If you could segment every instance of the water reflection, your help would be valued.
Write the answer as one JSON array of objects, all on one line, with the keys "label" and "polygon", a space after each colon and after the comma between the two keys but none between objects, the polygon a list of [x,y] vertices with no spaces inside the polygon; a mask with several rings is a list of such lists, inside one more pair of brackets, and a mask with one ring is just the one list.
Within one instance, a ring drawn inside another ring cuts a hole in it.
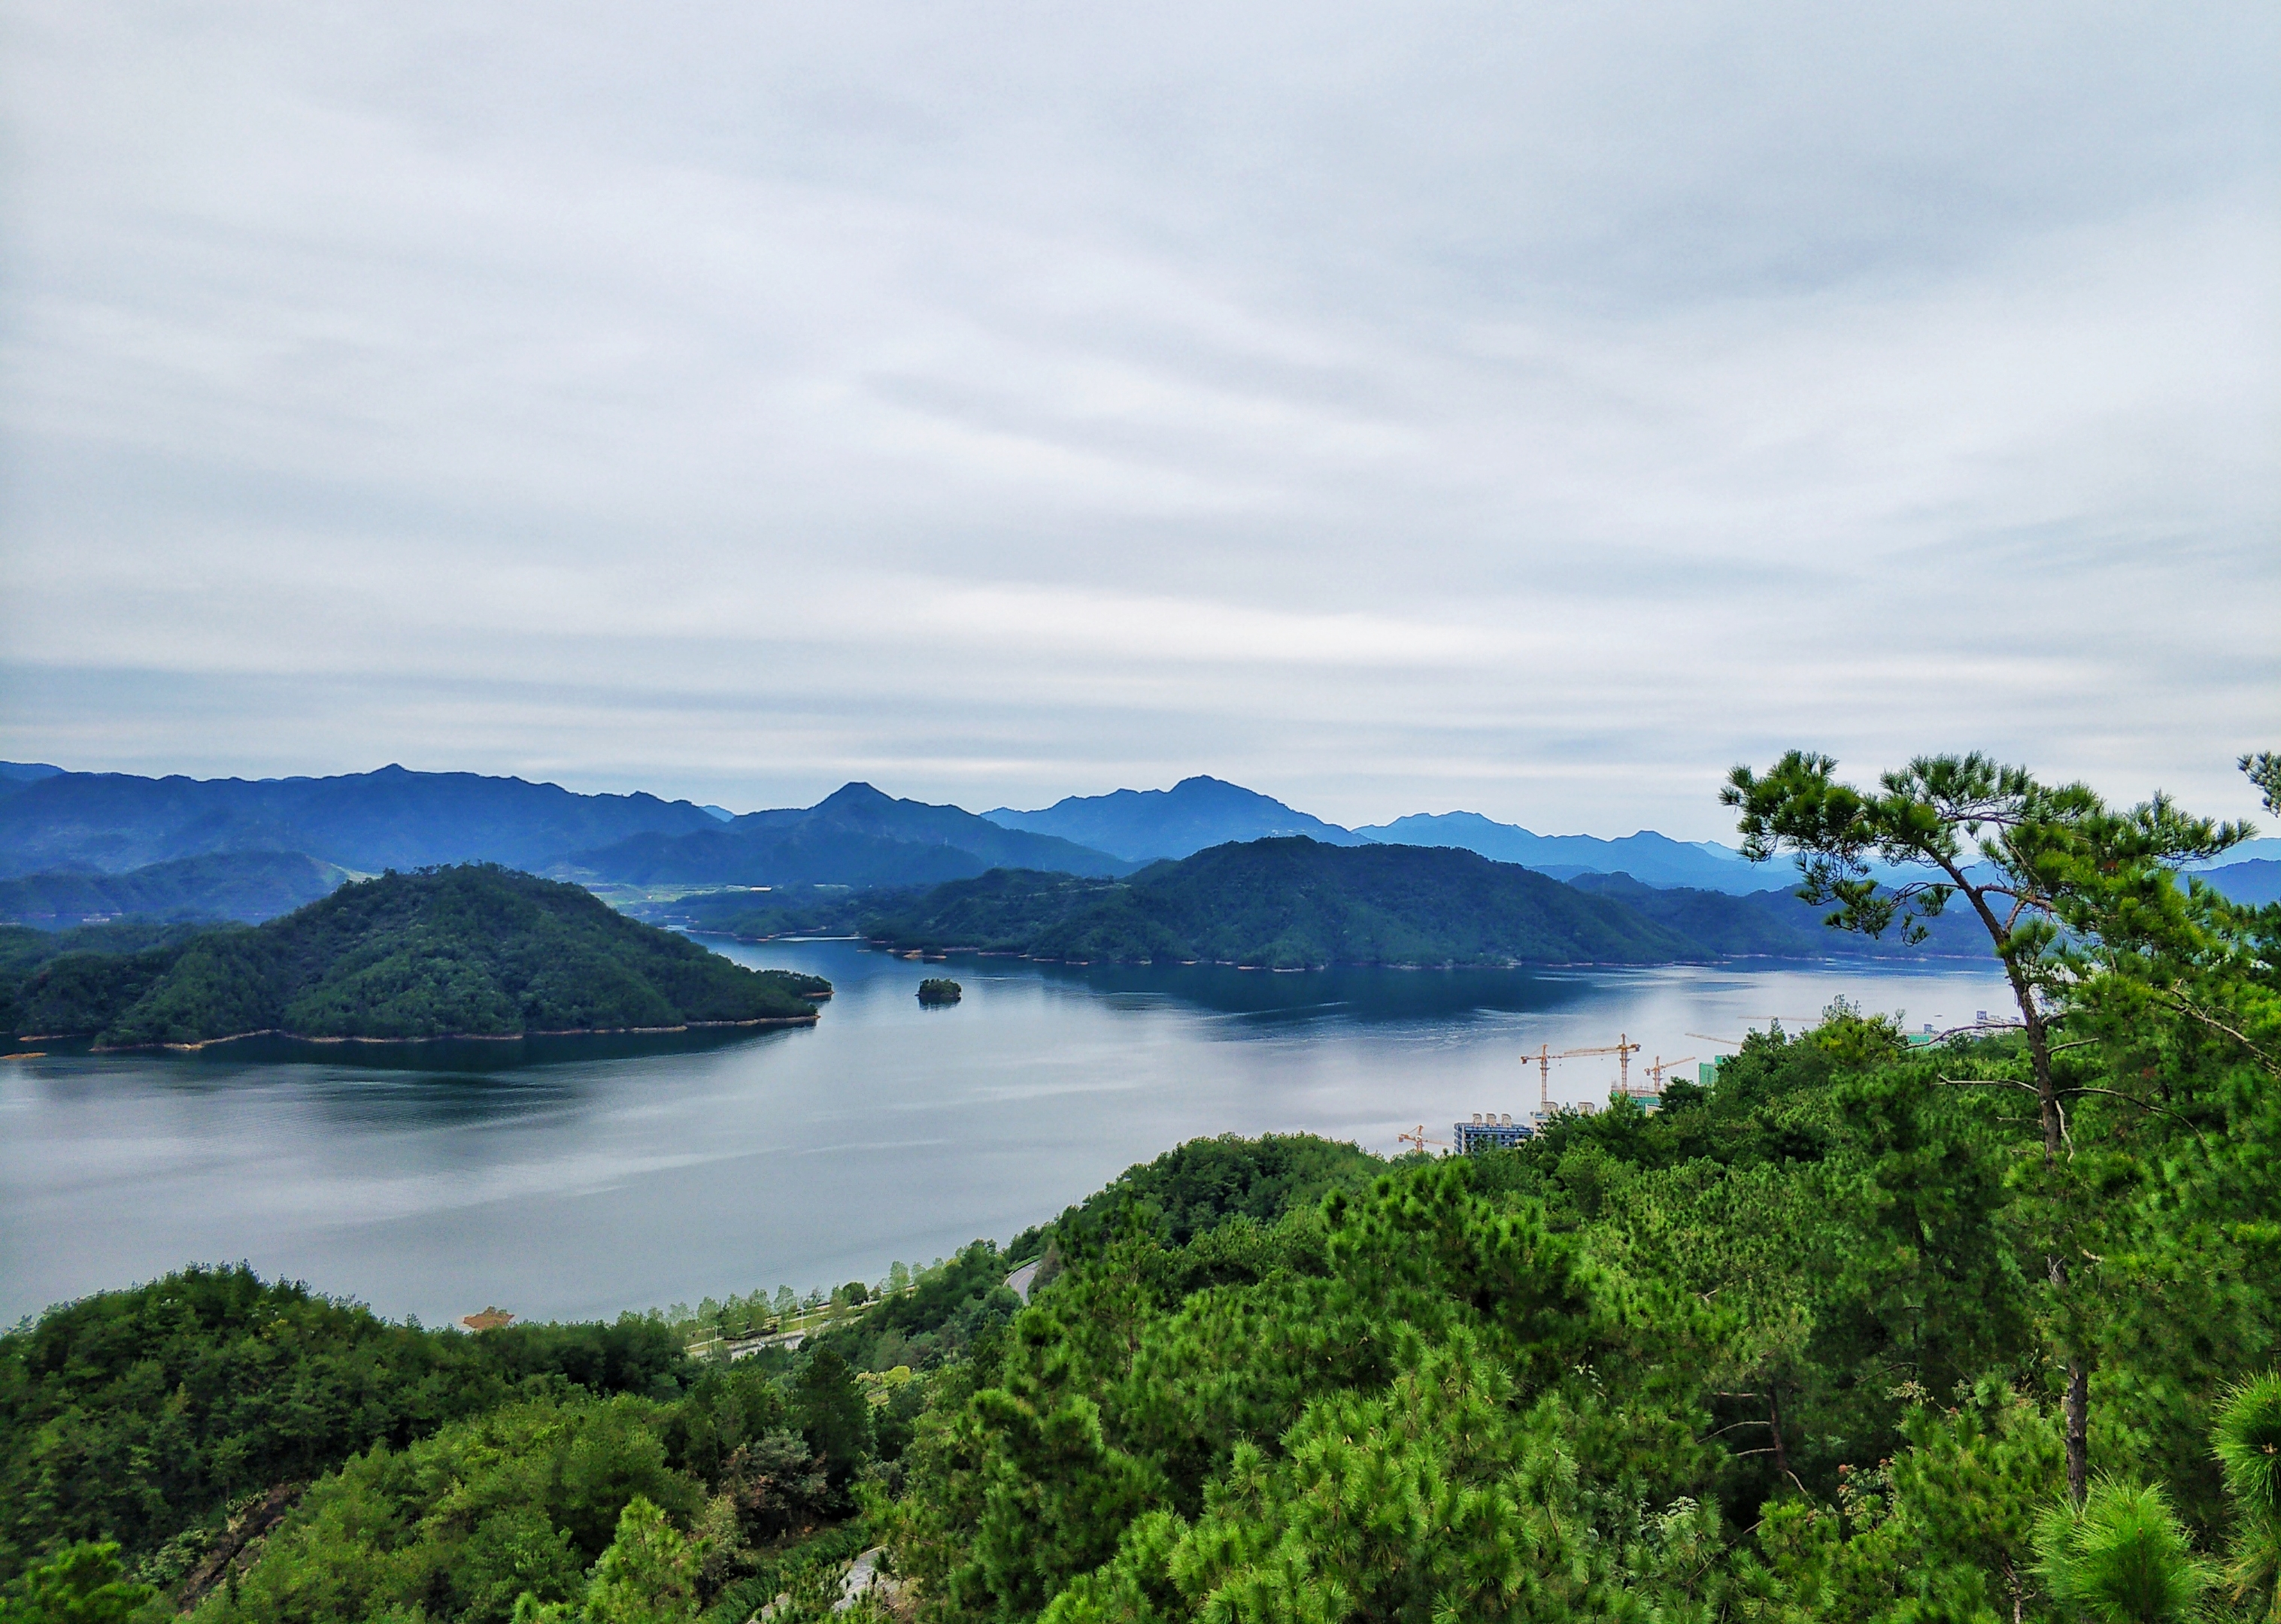
[{"label": "water reflection", "polygon": [[1338,1019],[1366,1023],[1465,1020],[1488,1013],[1542,1012],[1569,1006],[1593,995],[1590,976],[1614,973],[1481,969],[1379,970],[1346,967],[1297,973],[1246,970],[1223,966],[1036,966],[1048,983],[1071,985],[1096,997],[1176,1000],[1202,1009],[1266,1021]]},{"label": "water reflection", "polygon": [[[820,973],[839,989],[814,1028],[501,1048],[322,1051],[268,1064],[231,1047],[184,1055],[0,1060],[0,1317],[197,1260],[236,1260],[434,1320],[497,1302],[527,1314],[589,1315],[756,1287],[878,1277],[891,1258],[928,1260],[980,1234],[1004,1237],[1089,1192],[1130,1163],[1201,1133],[1315,1130],[1391,1151],[1397,1130],[1476,1111],[1534,1105],[1537,1077],[1520,1052],[1611,1043],[1619,1030],[1667,1058],[1713,1051],[1688,1033],[1736,1035],[1770,1015],[1808,1016],[1836,996],[1950,1026],[1999,1002],[2002,984],[1990,971],[1848,965],[1597,971],[1261,973],[1212,966],[1043,966],[995,958],[912,964],[841,941],[719,945],[740,961]],[[1614,1065],[1594,1060],[1557,1070],[1552,1089],[1564,1099],[1604,1096]],[[913,996],[922,976],[948,973],[967,989],[959,1006],[928,1011]]]}]

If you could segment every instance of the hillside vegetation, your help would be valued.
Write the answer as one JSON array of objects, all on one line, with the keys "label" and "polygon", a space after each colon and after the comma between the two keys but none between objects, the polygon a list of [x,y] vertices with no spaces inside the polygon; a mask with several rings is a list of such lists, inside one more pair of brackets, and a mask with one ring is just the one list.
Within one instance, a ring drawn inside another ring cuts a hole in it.
[{"label": "hillside vegetation", "polygon": [[[2019,1031],[1912,1050],[1891,1019],[1836,1004],[1809,1035],[1759,1031],[1703,1085],[1673,1083],[1653,1117],[1627,1100],[1481,1158],[1389,1161],[1304,1137],[1193,1142],[1000,1249],[982,1241],[808,1345],[700,1368],[656,1348],[657,1321],[551,1328],[475,1346],[244,1281],[215,1292],[190,1275],[65,1307],[0,1339],[0,1507],[13,1617],[109,1620],[194,1609],[207,1624],[822,1622],[837,1602],[836,1566],[859,1543],[883,1544],[907,1614],[932,1624],[1500,1620],[1532,1624],[2272,1624],[2281,1595],[2281,906],[2253,911],[2177,881],[2171,865],[2240,837],[2158,801],[2124,811],[1972,758],[1916,763],[1868,797],[1831,783],[1827,759],[1798,755],[1732,781],[1751,847],[1795,844],[1855,928],[1903,929],[1952,893],[1883,894],[1860,874],[1870,847],[1930,846],[1958,866],[1968,821],[1994,876],[1962,895],[1977,910],[2000,885],[2049,917],[1991,937],[2022,1000]],[[1026,1305],[1001,1281],[1037,1260]]]},{"label": "hillside vegetation", "polygon": [[815,1019],[809,997],[830,990],[816,978],[739,967],[692,942],[618,914],[584,889],[485,865],[398,874],[352,885],[266,925],[167,935],[129,951],[65,951],[19,969],[0,998],[17,1036],[91,1036],[100,1047],[194,1043],[255,1031],[313,1037],[410,1038],[638,1028]]}]

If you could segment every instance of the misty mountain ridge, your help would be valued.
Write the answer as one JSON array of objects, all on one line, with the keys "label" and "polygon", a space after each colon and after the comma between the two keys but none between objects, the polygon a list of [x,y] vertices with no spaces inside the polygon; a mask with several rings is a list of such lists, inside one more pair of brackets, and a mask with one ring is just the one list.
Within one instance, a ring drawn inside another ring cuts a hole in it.
[{"label": "misty mountain ridge", "polygon": [[125,918],[150,920],[227,920],[258,924],[325,896],[352,877],[344,869],[293,851],[249,850],[176,858],[114,875],[79,866],[0,880],[0,922],[54,931]]},{"label": "misty mountain ridge", "polygon": [[[1682,843],[1650,830],[1615,839],[1581,835],[1546,836],[1470,812],[1418,814],[1350,831],[1226,780],[1195,774],[1167,789],[1070,797],[1032,812],[1001,807],[986,815],[889,796],[867,783],[848,783],[813,806],[744,812],[646,794],[589,795],[517,778],[389,768],[323,778],[201,780],[72,772],[46,764],[0,762],[0,878],[79,874],[120,875],[163,863],[234,852],[302,853],[320,864],[363,874],[475,860],[630,885],[839,884],[860,887],[932,885],[1005,866],[1103,877],[1219,845],[1300,835],[1326,845],[1403,844],[1461,849],[1560,879],[1621,873],[1646,884],[1744,894],[1795,886],[1789,864],[1751,865],[1716,842]],[[2281,858],[2281,839],[2246,842],[2208,871]],[[244,904],[218,893],[211,912],[241,918]],[[27,901],[27,912],[73,912],[79,902],[56,909]],[[1924,875],[1877,869],[1886,881]],[[89,892],[86,913],[107,912]],[[180,893],[178,907],[204,906]]]},{"label": "misty mountain ridge", "polygon": [[850,782],[810,808],[756,811],[701,832],[677,835],[644,834],[571,856],[571,868],[600,880],[634,885],[787,885],[828,883],[868,887],[930,884],[977,875],[994,867],[1024,867],[1101,877],[1126,874],[1133,863],[1055,835],[1007,828],[963,809],[892,797],[868,783]]},{"label": "misty mountain ridge", "polygon": [[1683,886],[1741,894],[1769,889],[1782,882],[1767,866],[1751,865],[1737,852],[1712,843],[1682,843],[1650,830],[1612,839],[1581,835],[1544,835],[1467,811],[1439,814],[1413,814],[1357,832],[1380,843],[1461,848],[1501,862],[1516,863],[1565,881],[1587,873],[1626,874],[1650,885]]},{"label": "misty mountain ridge", "polygon": [[678,832],[720,827],[714,817],[686,800],[669,802],[649,794],[584,795],[552,784],[461,773],[422,773],[391,765],[375,772],[318,778],[203,780],[60,772],[19,783],[0,797],[0,875],[21,875],[78,866],[115,874],[176,858],[242,850],[295,851],[363,874],[467,861],[491,861],[526,870],[542,868],[573,850],[598,847],[640,831]]},{"label": "misty mountain ridge", "polygon": [[1368,844],[1368,837],[1298,811],[1266,795],[1205,774],[1179,781],[1171,789],[1119,789],[1104,795],[1066,797],[1049,807],[1029,812],[1001,807],[982,815],[1004,827],[1059,836],[1134,862],[1184,858],[1215,845],[1300,835],[1329,845]]}]

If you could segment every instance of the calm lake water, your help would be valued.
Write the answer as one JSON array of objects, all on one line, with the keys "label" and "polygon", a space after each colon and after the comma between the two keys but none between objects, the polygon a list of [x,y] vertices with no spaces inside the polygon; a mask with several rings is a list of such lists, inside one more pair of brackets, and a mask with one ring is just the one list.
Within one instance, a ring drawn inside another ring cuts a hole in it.
[{"label": "calm lake water", "polygon": [[[1088,970],[970,958],[924,967],[839,942],[714,944],[740,962],[815,971],[839,989],[816,1027],[654,1051],[568,1041],[538,1056],[467,1044],[406,1066],[402,1050],[283,1064],[222,1051],[182,1057],[17,1058],[0,1062],[0,1323],[81,1293],[149,1278],[189,1261],[237,1261],[436,1323],[496,1302],[525,1316],[586,1318],[754,1289],[878,1279],[891,1260],[929,1261],[979,1235],[1003,1241],[1181,1140],[1224,1132],[1313,1131],[1388,1152],[1417,1123],[1442,1139],[1459,1114],[1534,1108],[1538,1074],[1521,1052],[1643,1041],[1647,1059],[1717,1052],[1689,1032],[1738,1037],[1748,1027],[1810,1019],[1835,997],[1948,1028],[2005,1004],[1993,971],[1829,964],[1629,971],[1256,973],[1205,967]],[[1555,1066],[1555,1098],[1604,1099],[1615,1065],[1604,1058]],[[922,975],[946,973],[966,989],[961,1005],[922,1010],[913,994]]]}]

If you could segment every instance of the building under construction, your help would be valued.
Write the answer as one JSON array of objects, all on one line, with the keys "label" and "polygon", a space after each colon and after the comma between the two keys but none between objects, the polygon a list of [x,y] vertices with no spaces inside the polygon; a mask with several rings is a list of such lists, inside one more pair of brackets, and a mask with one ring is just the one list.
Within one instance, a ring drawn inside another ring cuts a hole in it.
[{"label": "building under construction", "polygon": [[1550,1097],[1550,1070],[1554,1060],[1612,1055],[1618,1060],[1619,1076],[1610,1098],[1628,1097],[1651,1114],[1659,1110],[1666,1074],[1696,1059],[1692,1055],[1673,1062],[1661,1059],[1643,1067],[1648,1078],[1635,1084],[1629,1076],[1630,1058],[1643,1047],[1630,1041],[1628,1034],[1620,1034],[1618,1044],[1551,1051],[1547,1044],[1523,1058],[1537,1062],[1540,1071],[1540,1105],[1525,1121],[1516,1122],[1510,1113],[1475,1112],[1471,1120],[1454,1122],[1451,1142],[1427,1140],[1422,1128],[1400,1138],[1422,1151],[1429,1144],[1444,1145],[1460,1155],[1516,1146],[1532,1138],[1562,1112],[1589,1114],[1597,1108],[1591,1102],[1554,1107]]},{"label": "building under construction", "polygon": [[1475,1113],[1470,1122],[1460,1121],[1454,1124],[1453,1147],[1458,1154],[1470,1154],[1490,1149],[1512,1148],[1534,1136],[1535,1129],[1527,1122],[1516,1123],[1510,1113]]}]

